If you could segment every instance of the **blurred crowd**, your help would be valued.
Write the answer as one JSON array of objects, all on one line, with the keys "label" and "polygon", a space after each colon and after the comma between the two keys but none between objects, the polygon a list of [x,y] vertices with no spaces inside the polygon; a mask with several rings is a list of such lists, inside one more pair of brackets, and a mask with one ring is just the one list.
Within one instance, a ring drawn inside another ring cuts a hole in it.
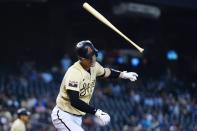
[{"label": "blurred crowd", "polygon": [[[94,116],[88,115],[84,117],[83,126],[86,131],[197,131],[197,88],[195,83],[180,80],[177,76],[167,72],[156,78],[150,77],[146,77],[140,78],[140,74],[138,82],[132,83],[126,80],[106,80],[98,79],[95,90],[92,102],[96,107],[102,109],[110,114],[111,118],[111,124],[105,127],[99,127],[96,123],[97,120]],[[60,84],[64,74],[68,68],[73,62],[69,56],[65,55],[61,61],[59,66],[54,66],[50,69],[42,71],[37,70],[35,62],[26,62],[21,65],[19,73],[15,74],[8,74],[0,77],[0,131],[8,131],[12,123],[16,118],[16,110],[21,107],[25,107],[32,112],[30,123],[27,126],[29,131],[55,131],[55,130],[51,122],[50,114],[55,104],[55,100],[58,93]]]}]

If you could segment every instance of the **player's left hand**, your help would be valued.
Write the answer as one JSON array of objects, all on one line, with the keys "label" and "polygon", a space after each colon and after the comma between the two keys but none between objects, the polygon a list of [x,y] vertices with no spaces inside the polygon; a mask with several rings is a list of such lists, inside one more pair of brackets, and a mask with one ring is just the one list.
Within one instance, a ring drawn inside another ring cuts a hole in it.
[{"label": "player's left hand", "polygon": [[130,72],[124,71],[122,72],[121,72],[119,77],[125,79],[129,79],[131,81],[136,81],[138,76],[138,74],[134,72]]}]

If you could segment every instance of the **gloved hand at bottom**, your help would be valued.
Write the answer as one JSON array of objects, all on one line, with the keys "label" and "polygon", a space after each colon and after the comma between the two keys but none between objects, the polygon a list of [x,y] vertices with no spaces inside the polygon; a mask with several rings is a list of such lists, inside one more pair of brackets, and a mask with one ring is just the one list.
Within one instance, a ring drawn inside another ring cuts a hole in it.
[{"label": "gloved hand at bottom", "polygon": [[110,116],[106,113],[99,109],[98,108],[95,114],[95,116],[98,118],[94,120],[96,121],[95,122],[101,126],[105,126],[105,125],[109,124],[110,120]]}]

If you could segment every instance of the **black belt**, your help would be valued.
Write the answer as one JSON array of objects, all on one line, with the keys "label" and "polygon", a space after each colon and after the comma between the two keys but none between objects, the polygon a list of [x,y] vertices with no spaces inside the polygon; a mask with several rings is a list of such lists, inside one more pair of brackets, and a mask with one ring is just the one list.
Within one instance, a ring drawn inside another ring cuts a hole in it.
[{"label": "black belt", "polygon": [[69,101],[69,99],[62,96],[61,96],[65,101]]},{"label": "black belt", "polygon": [[63,111],[67,113],[78,117],[82,117],[84,115],[79,115],[75,114],[62,110]]}]

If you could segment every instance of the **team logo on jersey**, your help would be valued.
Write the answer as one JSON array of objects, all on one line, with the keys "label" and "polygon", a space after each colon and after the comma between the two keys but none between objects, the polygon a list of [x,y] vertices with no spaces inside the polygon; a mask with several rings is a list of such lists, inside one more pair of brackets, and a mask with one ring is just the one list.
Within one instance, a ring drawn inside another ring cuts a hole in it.
[{"label": "team logo on jersey", "polygon": [[94,86],[95,88],[95,83],[96,81],[95,80],[90,83],[83,83],[83,87],[80,89],[80,96],[91,95],[93,92]]},{"label": "team logo on jersey", "polygon": [[71,87],[78,87],[78,82],[77,81],[73,81],[69,80],[69,84],[67,84]]}]

